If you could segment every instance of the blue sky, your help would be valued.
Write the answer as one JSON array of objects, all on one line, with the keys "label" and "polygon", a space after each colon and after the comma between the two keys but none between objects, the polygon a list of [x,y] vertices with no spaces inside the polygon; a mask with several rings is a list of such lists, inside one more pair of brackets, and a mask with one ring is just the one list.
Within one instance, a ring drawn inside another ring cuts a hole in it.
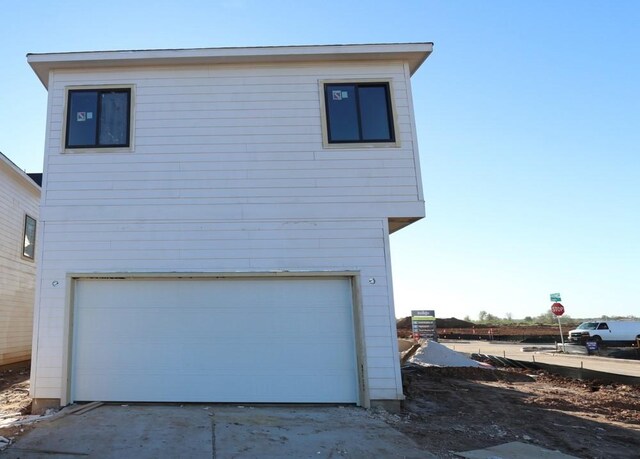
[{"label": "blue sky", "polygon": [[428,217],[391,236],[397,316],[407,315],[411,309],[435,309],[438,317],[476,317],[481,309],[499,316],[537,315],[549,310],[549,293],[560,292],[568,315],[576,317],[598,317],[602,315],[640,315],[640,3],[635,1],[395,1],[266,1],[250,0],[155,2],[112,1],[36,1],[3,3],[3,25],[0,29],[0,150],[27,171],[41,171],[45,126],[46,92],[26,63],[25,53],[120,49],[433,41],[436,49],[412,80]]}]

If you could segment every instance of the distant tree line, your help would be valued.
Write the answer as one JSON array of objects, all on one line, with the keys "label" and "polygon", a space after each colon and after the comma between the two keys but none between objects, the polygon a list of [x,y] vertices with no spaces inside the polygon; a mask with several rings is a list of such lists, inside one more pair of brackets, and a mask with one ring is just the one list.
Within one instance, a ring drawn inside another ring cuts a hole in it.
[{"label": "distant tree line", "polygon": [[[549,310],[537,316],[527,316],[522,319],[513,319],[512,313],[508,312],[502,317],[490,313],[484,310],[480,310],[477,321],[472,320],[469,315],[465,316],[463,320],[470,322],[476,322],[486,324],[557,324],[557,317]],[[563,322],[581,322],[589,320],[640,320],[640,318],[632,315],[626,316],[613,316],[603,315],[599,318],[593,318],[585,319],[573,318],[565,313],[561,318]]]}]

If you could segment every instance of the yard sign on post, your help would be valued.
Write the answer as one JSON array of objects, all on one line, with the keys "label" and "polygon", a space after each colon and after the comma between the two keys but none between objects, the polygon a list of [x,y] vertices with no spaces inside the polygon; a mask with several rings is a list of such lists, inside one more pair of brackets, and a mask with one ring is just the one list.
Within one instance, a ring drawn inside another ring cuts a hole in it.
[{"label": "yard sign on post", "polygon": [[562,351],[565,352],[564,342],[561,325],[560,318],[565,312],[563,305],[558,302],[562,300],[561,299],[560,293],[554,293],[550,295],[550,299],[553,303],[551,307],[551,312],[557,317],[558,321],[559,328],[562,346]]}]

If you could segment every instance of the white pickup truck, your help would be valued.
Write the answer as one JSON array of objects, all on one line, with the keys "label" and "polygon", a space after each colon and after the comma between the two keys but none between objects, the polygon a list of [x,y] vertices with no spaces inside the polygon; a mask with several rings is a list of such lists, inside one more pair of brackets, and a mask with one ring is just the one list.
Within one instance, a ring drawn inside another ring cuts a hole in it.
[{"label": "white pickup truck", "polygon": [[635,344],[640,336],[640,321],[620,321],[609,320],[605,321],[594,321],[584,322],[575,329],[569,331],[568,338],[570,342],[574,343],[583,344],[587,341],[595,341],[600,344],[613,345],[627,345]]}]

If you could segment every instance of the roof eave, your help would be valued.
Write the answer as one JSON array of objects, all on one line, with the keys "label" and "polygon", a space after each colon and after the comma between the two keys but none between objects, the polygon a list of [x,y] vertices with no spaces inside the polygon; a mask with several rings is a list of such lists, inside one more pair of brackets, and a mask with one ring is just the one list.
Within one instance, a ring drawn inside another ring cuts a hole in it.
[{"label": "roof eave", "polygon": [[39,54],[27,54],[27,61],[45,87],[48,87],[49,71],[56,69],[67,69],[173,65],[265,63],[284,62],[360,61],[364,60],[371,61],[403,60],[409,62],[411,76],[432,53],[433,43],[402,43],[397,44],[330,45],[235,48],[215,48],[117,51],[103,51]]},{"label": "roof eave", "polygon": [[4,165],[31,187],[39,193],[41,192],[41,187],[36,183],[22,170],[11,160],[7,156],[0,152],[0,163],[4,164]]}]

